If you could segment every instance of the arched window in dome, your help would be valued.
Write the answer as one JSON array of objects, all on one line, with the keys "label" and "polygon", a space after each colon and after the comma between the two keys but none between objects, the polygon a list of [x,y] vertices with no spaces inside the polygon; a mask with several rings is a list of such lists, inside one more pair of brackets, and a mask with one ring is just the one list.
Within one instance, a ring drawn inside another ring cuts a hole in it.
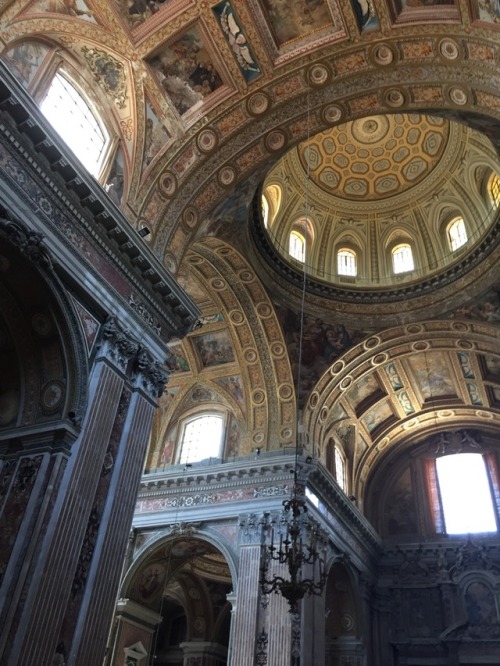
[{"label": "arched window in dome", "polygon": [[45,116],[68,146],[92,175],[97,177],[101,171],[110,141],[109,134],[95,111],[77,88],[64,73],[58,72],[53,78],[45,97],[41,103],[40,108]]},{"label": "arched window in dome", "polygon": [[337,253],[337,271],[339,275],[348,276],[357,276],[357,260],[356,253],[351,250],[347,249],[340,249]]},{"label": "arched window in dome", "polygon": [[306,246],[305,239],[304,235],[296,230],[292,230],[290,234],[289,241],[289,252],[290,256],[297,260],[301,262],[305,262],[305,252]]},{"label": "arched window in dome", "polygon": [[216,458],[221,456],[222,452],[223,429],[224,421],[223,416],[214,413],[210,414],[197,415],[185,421],[182,428],[180,441],[178,462],[181,464],[187,464],[210,458]]},{"label": "arched window in dome", "polygon": [[414,269],[414,263],[412,249],[408,243],[402,243],[395,246],[391,251],[393,270],[395,274],[399,274],[411,271]]},{"label": "arched window in dome", "polygon": [[449,245],[451,250],[454,251],[458,249],[467,243],[468,238],[466,229],[464,221],[462,217],[458,217],[453,219],[450,223],[447,228],[447,234]]},{"label": "arched window in dome", "polygon": [[346,463],[345,458],[337,446],[336,446],[334,451],[335,459],[335,477],[337,482],[343,491],[346,492],[347,485],[346,480]]},{"label": "arched window in dome", "polygon": [[436,459],[436,469],[446,534],[464,534],[496,532],[497,528],[487,469],[483,456],[479,453],[460,453],[440,457]]},{"label": "arched window in dome", "polygon": [[265,195],[262,195],[261,200],[261,210],[262,218],[265,228],[269,227],[268,226],[269,216],[269,204],[267,199]]},{"label": "arched window in dome", "polygon": [[488,182],[488,189],[492,202],[495,207],[500,207],[500,177],[496,174],[492,174]]}]

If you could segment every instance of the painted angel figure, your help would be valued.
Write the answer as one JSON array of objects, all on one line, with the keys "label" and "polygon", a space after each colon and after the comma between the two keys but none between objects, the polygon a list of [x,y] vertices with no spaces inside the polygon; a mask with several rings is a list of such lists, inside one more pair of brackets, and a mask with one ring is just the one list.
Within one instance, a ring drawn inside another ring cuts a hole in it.
[{"label": "painted angel figure", "polygon": [[247,41],[236,21],[234,15],[228,2],[226,4],[220,18],[221,22],[221,26],[236,57],[238,63],[242,69],[249,69],[255,71],[259,70],[253,58],[247,45]]}]

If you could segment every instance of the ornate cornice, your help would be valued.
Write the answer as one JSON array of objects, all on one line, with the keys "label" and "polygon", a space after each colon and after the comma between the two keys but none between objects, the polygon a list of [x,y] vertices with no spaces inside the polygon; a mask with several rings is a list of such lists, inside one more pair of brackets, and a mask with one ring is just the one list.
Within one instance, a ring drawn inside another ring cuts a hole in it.
[{"label": "ornate cornice", "polygon": [[[51,126],[41,114],[37,106],[10,73],[4,63],[0,61],[0,110],[4,115],[4,122],[0,124],[4,140],[11,146],[28,169],[35,169],[43,177],[45,184],[60,205],[69,210],[71,215],[104,255],[128,280],[150,309],[159,314],[168,324],[169,330],[164,332],[166,337],[183,336],[196,320],[199,313],[196,307],[142,240],[121,212],[113,203],[101,187],[83,168],[75,164],[71,152],[59,138]],[[147,322],[153,321],[152,329],[158,334],[158,323],[149,315]],[[146,321],[145,317],[139,312],[142,319]]]}]

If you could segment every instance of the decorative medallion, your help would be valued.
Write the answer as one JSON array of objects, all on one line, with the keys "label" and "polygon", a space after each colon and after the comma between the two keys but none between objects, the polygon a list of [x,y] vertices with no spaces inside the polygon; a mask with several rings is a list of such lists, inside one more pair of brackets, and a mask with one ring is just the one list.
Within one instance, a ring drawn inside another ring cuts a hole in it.
[{"label": "decorative medallion", "polygon": [[327,419],[329,415],[330,411],[327,407],[323,407],[320,413],[319,419],[320,423],[324,423]]},{"label": "decorative medallion", "polygon": [[292,428],[288,427],[284,427],[281,431],[280,436],[282,440],[288,440],[292,438],[293,432]]},{"label": "decorative medallion", "polygon": [[215,278],[211,280],[211,286],[218,291],[225,289],[227,285],[226,284],[225,280],[224,280],[220,278]]},{"label": "decorative medallion", "polygon": [[450,60],[455,60],[459,57],[460,53],[459,48],[456,42],[450,39],[443,39],[439,45],[439,52],[445,59]]},{"label": "decorative medallion", "polygon": [[174,174],[170,172],[166,171],[161,176],[159,182],[159,187],[162,194],[167,197],[172,197],[175,193],[177,189],[177,180]]},{"label": "decorative medallion", "polygon": [[282,343],[276,342],[278,343],[274,343],[271,347],[271,353],[276,357],[282,356],[285,352],[286,348],[285,347]]},{"label": "decorative medallion", "polygon": [[337,122],[341,119],[343,114],[342,110],[338,105],[330,104],[323,109],[322,114],[323,120],[327,123],[331,125]]},{"label": "decorative medallion", "polygon": [[394,59],[394,53],[390,47],[386,44],[380,44],[375,46],[372,52],[372,57],[375,63],[379,65],[386,66],[392,63]]},{"label": "decorative medallion", "polygon": [[254,391],[252,395],[252,401],[256,404],[261,404],[263,403],[265,399],[265,395],[263,391],[259,389],[259,390]]},{"label": "decorative medallion", "polygon": [[247,109],[250,114],[254,116],[258,116],[261,115],[267,111],[270,105],[270,100],[267,94],[260,92],[253,94],[248,100],[247,103]]},{"label": "decorative medallion", "polygon": [[221,185],[225,187],[230,186],[234,182],[236,175],[235,169],[230,166],[222,167],[218,173],[218,180]]},{"label": "decorative medallion", "polygon": [[61,405],[65,396],[65,389],[64,384],[60,381],[55,380],[47,383],[43,388],[41,392],[41,404],[43,412],[52,412],[58,409]]},{"label": "decorative medallion", "polygon": [[183,219],[186,225],[191,229],[197,226],[198,220],[198,213],[195,207],[187,207],[183,214]]},{"label": "decorative medallion", "polygon": [[211,129],[205,129],[201,131],[197,138],[197,145],[200,151],[207,154],[213,151],[217,147],[218,143],[218,137],[215,131]]},{"label": "decorative medallion", "polygon": [[452,102],[457,105],[460,106],[467,104],[468,100],[468,95],[463,89],[456,87],[450,89],[449,96]]},{"label": "decorative medallion", "polygon": [[257,360],[258,356],[255,350],[253,349],[247,349],[244,354],[245,361],[248,363],[253,363]]},{"label": "decorative medallion", "polygon": [[404,93],[397,89],[393,89],[386,92],[384,96],[384,102],[389,106],[395,108],[401,107],[405,101]]},{"label": "decorative medallion", "polygon": [[259,303],[256,308],[257,312],[260,317],[268,317],[272,314],[272,310],[269,304],[265,303]]},{"label": "decorative medallion", "polygon": [[373,336],[366,340],[363,345],[366,351],[367,350],[371,350],[378,346],[381,342],[381,340],[379,336]]},{"label": "decorative medallion", "polygon": [[316,64],[309,69],[307,73],[307,77],[311,85],[318,86],[322,86],[326,84],[330,78],[331,74],[329,69],[324,65],[320,64]]},{"label": "decorative medallion", "polygon": [[244,269],[239,273],[239,277],[241,281],[247,283],[252,282],[255,278],[255,277],[254,273],[248,270]]},{"label": "decorative medallion", "polygon": [[423,351],[427,351],[430,347],[430,343],[425,341],[421,341],[413,343],[412,348],[415,351],[419,352]]},{"label": "decorative medallion", "polygon": [[377,354],[372,360],[372,365],[376,366],[385,363],[388,359],[388,355],[385,353],[380,353],[382,354]]},{"label": "decorative medallion", "polygon": [[289,384],[285,384],[279,387],[279,395],[280,399],[285,400],[287,400],[291,398],[293,394],[293,390],[291,386]]},{"label": "decorative medallion", "polygon": [[285,146],[286,140],[285,134],[279,130],[274,130],[267,135],[265,139],[265,144],[267,149],[271,152],[275,152],[281,150]]},{"label": "decorative medallion", "polygon": [[330,369],[330,375],[331,373],[333,377],[334,376],[338,374],[343,370],[345,366],[345,362],[343,361],[337,361]]},{"label": "decorative medallion", "polygon": [[264,440],[264,433],[260,432],[258,432],[254,434],[253,439],[254,443],[259,444],[261,444]]},{"label": "decorative medallion", "polygon": [[95,48],[90,48],[83,46],[82,52],[97,82],[104,90],[108,94],[112,97],[119,108],[125,108],[128,97],[124,64],[105,51]]},{"label": "decorative medallion", "polygon": [[340,389],[344,391],[350,387],[352,385],[353,379],[351,376],[346,376],[340,383]]},{"label": "decorative medallion", "polygon": [[240,324],[244,323],[245,319],[243,314],[240,310],[235,310],[229,313],[229,318],[232,323],[236,325],[240,325]]}]

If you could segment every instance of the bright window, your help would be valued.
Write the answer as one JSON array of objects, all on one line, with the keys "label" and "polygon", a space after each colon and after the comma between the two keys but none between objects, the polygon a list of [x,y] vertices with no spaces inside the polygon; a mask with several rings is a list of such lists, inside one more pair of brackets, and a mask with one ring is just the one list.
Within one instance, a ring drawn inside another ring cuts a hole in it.
[{"label": "bright window", "polygon": [[223,431],[223,419],[221,416],[209,415],[203,415],[186,422],[183,430],[179,463],[183,464],[190,463],[214,457],[220,457]]},{"label": "bright window", "polygon": [[500,177],[495,174],[490,178],[489,188],[490,192],[494,205],[499,206],[500,204]]},{"label": "bright window", "polygon": [[397,274],[414,270],[414,264],[411,246],[408,244],[399,244],[392,251],[393,272]]},{"label": "bright window", "polygon": [[461,217],[459,217],[452,221],[448,227],[447,231],[448,235],[448,239],[451,250],[454,251],[460,248],[466,243],[468,239],[464,221]]},{"label": "bright window", "polygon": [[305,239],[303,235],[296,231],[292,231],[290,235],[289,244],[289,254],[295,259],[301,262],[305,262]]},{"label": "bright window", "polygon": [[56,74],[52,81],[46,96],[41,104],[42,112],[65,142],[91,174],[97,177],[101,168],[106,147],[109,142],[109,137],[97,119],[96,115],[76,88],[61,74]]},{"label": "bright window", "polygon": [[261,207],[262,217],[264,224],[264,225],[267,229],[268,224],[269,214],[269,204],[265,196],[262,196],[261,201]]},{"label": "bright window", "polygon": [[336,446],[335,448],[335,476],[337,482],[344,492],[346,491],[346,469],[345,462],[344,458]]},{"label": "bright window", "polygon": [[350,276],[357,276],[357,267],[356,254],[350,250],[342,249],[337,254],[337,270],[339,275]]},{"label": "bright window", "polygon": [[444,456],[436,459],[436,467],[446,530],[447,534],[458,534],[496,532],[497,528],[488,478],[485,462],[481,454],[471,453],[464,453]]}]

